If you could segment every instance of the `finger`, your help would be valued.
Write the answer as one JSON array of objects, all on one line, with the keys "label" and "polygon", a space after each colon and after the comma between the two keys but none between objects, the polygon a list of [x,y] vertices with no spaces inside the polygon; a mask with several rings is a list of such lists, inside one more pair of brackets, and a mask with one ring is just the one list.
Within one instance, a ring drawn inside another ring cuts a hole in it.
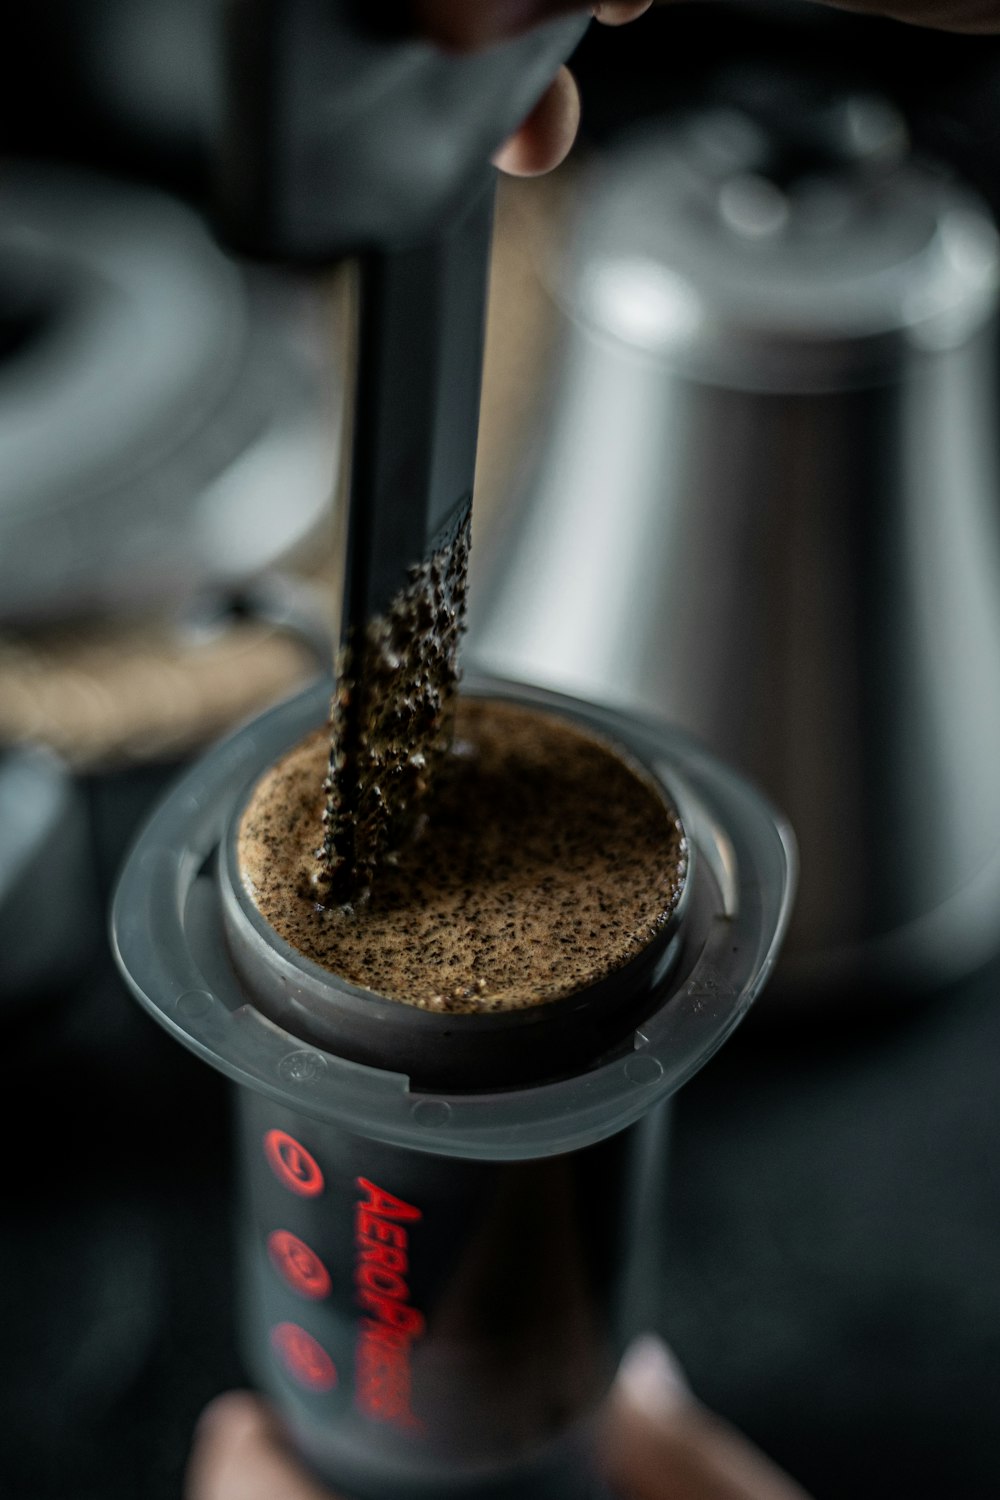
[{"label": "finger", "polygon": [[593,14],[600,23],[611,26],[618,26],[626,24],[638,18],[651,8],[654,0],[598,0],[593,6]]},{"label": "finger", "polygon": [[950,32],[972,34],[995,34],[1000,32],[1000,0],[830,0],[836,9],[880,15],[907,23]]},{"label": "finger", "polygon": [[215,1399],[205,1411],[198,1425],[186,1476],[185,1500],[280,1500],[331,1500],[330,1493],[313,1480],[285,1448],[280,1426],[263,1402],[249,1393],[232,1392]]},{"label": "finger", "polygon": [[574,12],[585,13],[591,6],[578,0],[478,0],[471,4],[466,0],[410,0],[418,29],[447,46],[472,49],[483,47],[520,34],[547,20]]},{"label": "finger", "polygon": [[686,1389],[669,1354],[656,1339],[642,1339],[625,1360],[612,1396],[603,1448],[606,1475],[612,1487],[632,1500],[809,1500],[802,1489],[733,1428],[701,1407]]},{"label": "finger", "polygon": [[533,26],[565,14],[592,12],[600,22],[609,25],[622,25],[637,18],[650,8],[653,0],[591,0],[589,4],[576,0],[484,0],[472,5],[468,0],[410,0],[418,30],[447,46],[472,49],[484,47],[527,31]]},{"label": "finger", "polygon": [[553,83],[519,130],[495,155],[494,162],[502,170],[514,176],[531,177],[550,171],[565,159],[573,145],[580,121],[580,99],[576,83],[567,69],[562,68]]}]

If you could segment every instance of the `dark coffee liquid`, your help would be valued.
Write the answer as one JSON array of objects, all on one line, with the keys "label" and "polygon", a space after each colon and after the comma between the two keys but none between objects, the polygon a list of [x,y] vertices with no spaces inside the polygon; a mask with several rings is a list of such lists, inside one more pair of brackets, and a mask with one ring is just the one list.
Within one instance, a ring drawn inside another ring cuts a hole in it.
[{"label": "dark coffee liquid", "polygon": [[585,988],[631,961],[668,922],[683,889],[688,847],[676,815],[652,780],[616,748],[561,718],[507,703],[471,699],[458,701],[454,740],[421,832],[382,870],[369,898],[354,909],[316,904],[313,864],[328,749],[326,731],[318,729],[270,770],[255,788],[239,829],[239,857],[245,888],[274,930],[307,958],[351,982],[393,999],[433,1011],[482,1012],[515,1009],[555,1000]]}]

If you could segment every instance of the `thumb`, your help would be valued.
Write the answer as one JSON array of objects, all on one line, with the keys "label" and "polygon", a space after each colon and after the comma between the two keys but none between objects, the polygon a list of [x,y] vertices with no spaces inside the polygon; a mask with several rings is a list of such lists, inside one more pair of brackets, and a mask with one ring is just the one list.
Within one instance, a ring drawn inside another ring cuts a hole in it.
[{"label": "thumb", "polygon": [[613,1489],[631,1500],[810,1500],[806,1493],[739,1432],[701,1406],[691,1394],[672,1355],[658,1338],[647,1335],[633,1343],[623,1362],[610,1401],[602,1448],[605,1474]]},{"label": "thumb", "polygon": [[215,1399],[200,1417],[186,1475],[185,1500],[332,1500],[330,1493],[304,1471],[299,1461],[288,1451],[278,1419],[264,1401],[249,1392],[229,1392]]}]

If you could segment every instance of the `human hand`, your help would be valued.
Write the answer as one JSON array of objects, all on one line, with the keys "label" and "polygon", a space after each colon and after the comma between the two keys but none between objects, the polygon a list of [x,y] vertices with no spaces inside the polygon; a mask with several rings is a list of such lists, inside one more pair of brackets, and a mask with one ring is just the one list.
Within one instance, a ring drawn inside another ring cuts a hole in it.
[{"label": "human hand", "polygon": [[[475,0],[409,0],[419,29],[426,35],[454,50],[476,50],[508,39],[561,14],[591,11],[602,24],[619,25],[636,18],[649,8],[653,0],[605,0],[601,3],[582,4],[577,0]],[[572,146],[579,125],[580,103],[576,83],[565,66],[517,133],[497,152],[496,165],[513,176],[535,176],[551,170],[565,158]]]},{"label": "human hand", "polygon": [[1000,0],[827,0],[834,8],[877,15],[926,28],[958,33],[977,34],[1000,33]]},{"label": "human hand", "polygon": [[[627,1355],[606,1408],[601,1457],[612,1488],[634,1500],[809,1500],[803,1491],[740,1434],[698,1404],[687,1389],[669,1353],[658,1340],[648,1337],[638,1340]],[[303,1470],[284,1444],[278,1420],[264,1402],[249,1393],[233,1392],[218,1398],[207,1409],[198,1428],[188,1471],[186,1500],[331,1500],[331,1494]]]},{"label": "human hand", "polygon": [[[649,9],[655,0],[592,0],[589,5],[576,0],[476,0],[408,0],[420,30],[447,47],[463,50],[485,47],[521,33],[558,15],[590,10],[600,23],[615,26],[632,21]],[[495,156],[496,165],[512,176],[541,175],[559,165],[572,148],[580,122],[580,97],[572,74],[564,66],[526,121]],[[1000,0],[827,0],[834,8],[871,13],[913,24],[950,31],[974,33],[1000,32]]]}]

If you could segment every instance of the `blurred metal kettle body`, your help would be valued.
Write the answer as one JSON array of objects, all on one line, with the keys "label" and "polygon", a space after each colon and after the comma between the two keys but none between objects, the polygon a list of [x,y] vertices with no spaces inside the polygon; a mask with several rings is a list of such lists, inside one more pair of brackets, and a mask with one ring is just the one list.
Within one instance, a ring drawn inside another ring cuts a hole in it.
[{"label": "blurred metal kettle body", "polygon": [[469,655],[481,667],[681,723],[754,776],[790,817],[801,844],[801,891],[778,987],[799,997],[923,989],[960,975],[1000,948],[1000,487],[998,483],[997,234],[975,195],[912,157],[879,101],[845,98],[826,122],[844,149],[797,153],[791,170],[781,125],[732,110],[702,111],[619,145],[605,157],[584,197],[562,296],[568,326],[545,437],[518,513],[475,597]]}]

